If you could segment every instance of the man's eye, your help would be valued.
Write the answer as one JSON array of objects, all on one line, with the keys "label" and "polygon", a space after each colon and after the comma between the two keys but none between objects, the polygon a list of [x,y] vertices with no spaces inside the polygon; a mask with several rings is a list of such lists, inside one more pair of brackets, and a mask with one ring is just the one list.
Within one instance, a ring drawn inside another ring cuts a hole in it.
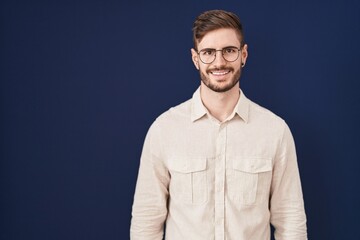
[{"label": "man's eye", "polygon": [[223,50],[226,52],[224,53],[235,53],[236,49],[235,51],[235,48],[227,48]]},{"label": "man's eye", "polygon": [[214,54],[214,50],[210,49],[206,50],[204,50],[202,51],[202,55],[209,56]]}]

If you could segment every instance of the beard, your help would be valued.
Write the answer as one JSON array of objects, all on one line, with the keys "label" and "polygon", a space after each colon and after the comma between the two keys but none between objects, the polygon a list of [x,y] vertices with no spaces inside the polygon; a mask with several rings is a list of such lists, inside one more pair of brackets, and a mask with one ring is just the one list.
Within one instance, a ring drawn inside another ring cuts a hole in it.
[{"label": "beard", "polygon": [[207,75],[207,76],[200,70],[199,70],[201,81],[210,89],[215,92],[222,93],[222,92],[226,92],[233,88],[239,81],[241,74],[241,68],[238,69],[234,74],[230,80],[230,82],[225,85],[222,86],[218,84],[215,82],[211,82],[209,75],[211,71],[218,70],[230,70],[230,72],[233,72],[235,70],[232,68],[218,68],[214,69],[210,69],[206,71]]}]

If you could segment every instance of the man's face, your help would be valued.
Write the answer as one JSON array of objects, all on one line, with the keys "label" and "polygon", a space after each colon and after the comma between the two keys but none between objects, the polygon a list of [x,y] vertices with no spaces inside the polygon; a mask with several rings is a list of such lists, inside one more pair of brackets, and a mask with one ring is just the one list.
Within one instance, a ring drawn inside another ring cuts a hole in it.
[{"label": "man's face", "polygon": [[[211,64],[206,64],[201,61],[197,52],[193,49],[191,49],[192,55],[192,59],[196,67],[199,71],[201,80],[203,84],[213,91],[218,92],[225,92],[231,89],[238,84],[241,73],[241,67],[242,63],[245,63],[247,56],[247,45],[244,45],[240,52],[237,60],[233,62],[229,62],[224,59],[221,51],[217,51],[215,60]],[[205,49],[213,49],[220,50],[227,47],[233,47],[240,48],[240,40],[234,29],[219,29],[207,33],[198,44],[198,51]]]}]

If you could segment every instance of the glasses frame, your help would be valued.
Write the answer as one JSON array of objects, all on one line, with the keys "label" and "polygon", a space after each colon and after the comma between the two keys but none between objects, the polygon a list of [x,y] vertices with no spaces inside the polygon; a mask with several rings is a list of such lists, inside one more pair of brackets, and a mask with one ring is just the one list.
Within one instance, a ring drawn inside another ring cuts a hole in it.
[{"label": "glasses frame", "polygon": [[[205,64],[209,64],[213,63],[216,59],[217,55],[216,52],[221,51],[221,55],[226,62],[234,62],[239,59],[240,53],[239,53],[242,49],[242,46],[239,47],[241,48],[239,48],[232,46],[228,46],[226,47],[225,47],[221,49],[205,48],[198,51],[197,52],[198,55],[201,62]],[[227,60],[224,56],[224,50],[229,49],[229,48],[233,48],[238,50],[238,54],[237,58],[235,60],[231,61]],[[205,50],[214,50],[215,52],[214,59],[210,62],[204,62],[201,58],[201,57],[200,53]]]}]

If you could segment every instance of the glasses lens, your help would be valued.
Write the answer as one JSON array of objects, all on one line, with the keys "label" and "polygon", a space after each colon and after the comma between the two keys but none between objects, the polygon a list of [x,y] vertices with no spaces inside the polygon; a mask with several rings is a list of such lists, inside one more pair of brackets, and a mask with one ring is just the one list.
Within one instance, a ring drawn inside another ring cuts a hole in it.
[{"label": "glasses lens", "polygon": [[222,52],[223,54],[224,59],[229,62],[232,62],[237,60],[239,56],[239,50],[237,48],[231,47],[227,47],[229,48],[224,48]]},{"label": "glasses lens", "polygon": [[214,49],[204,49],[199,52],[200,59],[203,63],[207,64],[211,63],[215,60],[216,54],[216,50]]}]

